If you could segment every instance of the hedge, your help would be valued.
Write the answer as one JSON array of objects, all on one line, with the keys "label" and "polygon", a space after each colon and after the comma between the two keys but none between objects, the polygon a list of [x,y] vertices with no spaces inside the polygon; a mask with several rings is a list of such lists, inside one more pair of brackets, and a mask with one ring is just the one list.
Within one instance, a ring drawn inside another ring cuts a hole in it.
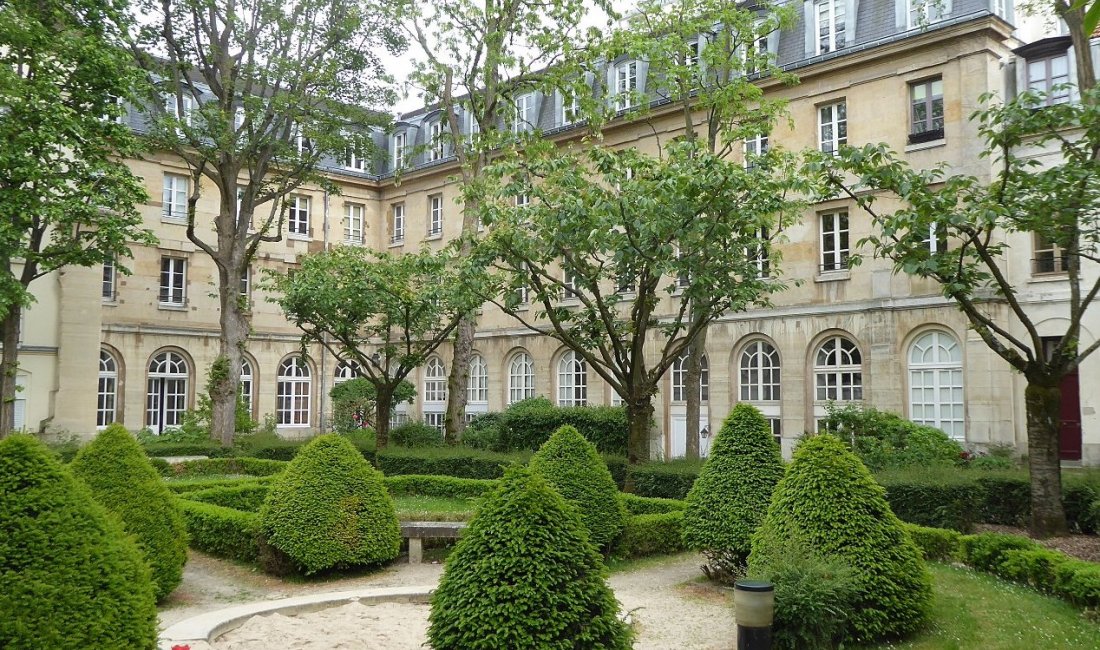
[{"label": "hedge", "polygon": [[612,546],[612,555],[622,558],[632,558],[652,555],[677,553],[685,550],[682,540],[682,531],[684,511],[682,509],[659,513],[641,514],[627,517],[622,533]]},{"label": "hedge", "polygon": [[619,495],[627,511],[631,515],[654,514],[659,514],[679,511],[683,511],[686,507],[686,503],[680,500],[651,497],[642,497],[635,494],[623,493]]},{"label": "hedge", "polygon": [[212,504],[245,512],[258,512],[270,490],[270,484],[250,482],[243,485],[217,487],[187,493],[183,498],[188,500]]},{"label": "hedge", "polygon": [[964,536],[961,541],[964,561],[974,568],[992,573],[1003,578],[1029,584],[1037,589],[1057,596],[1082,607],[1100,607],[1100,564],[1076,559],[1054,550],[1047,549],[1032,540],[1017,536],[994,533],[984,533],[978,535]]},{"label": "hedge", "polygon": [[502,477],[505,467],[514,464],[524,464],[529,460],[530,454],[503,454],[458,448],[416,449],[390,448],[376,454],[375,466],[387,476],[408,474],[427,475],[440,475],[478,479],[495,479]]},{"label": "hedge", "polygon": [[274,480],[277,475],[267,476],[247,476],[240,478],[206,477],[187,478],[176,480],[166,480],[165,482],[169,490],[178,495],[184,495],[188,493],[220,487],[232,487],[263,484],[268,485]]},{"label": "hedge", "polygon": [[499,482],[495,480],[483,479],[469,479],[446,476],[422,475],[385,476],[384,482],[389,493],[393,496],[416,495],[449,498],[464,498],[479,497],[496,488]]},{"label": "hedge", "polygon": [[702,469],[703,460],[676,460],[674,461],[655,461],[638,466],[630,470],[634,485],[634,494],[641,496],[684,500]]},{"label": "hedge", "polygon": [[498,450],[536,450],[560,427],[568,425],[573,427],[601,453],[626,455],[629,426],[624,407],[595,406],[557,407],[544,398],[534,398],[515,403],[501,413],[495,424],[499,432]]},{"label": "hedge", "polygon": [[954,559],[959,555],[962,535],[957,531],[943,528],[927,527],[903,522],[903,527],[920,550],[926,560],[946,562]]},{"label": "hedge", "polygon": [[257,535],[259,528],[259,516],[255,513],[238,510],[217,505],[180,498],[178,500],[188,531],[190,545],[194,548],[215,556],[247,562],[257,562],[258,556]]},{"label": "hedge", "polygon": [[212,458],[232,457],[236,452],[235,448],[222,446],[218,441],[211,440],[199,442],[161,442],[157,441],[143,443],[142,447],[146,455],[153,457],[206,456]]},{"label": "hedge", "polygon": [[192,460],[171,464],[168,477],[190,477],[220,475],[236,475],[267,476],[283,472],[287,466],[287,462],[244,457],[222,458]]}]

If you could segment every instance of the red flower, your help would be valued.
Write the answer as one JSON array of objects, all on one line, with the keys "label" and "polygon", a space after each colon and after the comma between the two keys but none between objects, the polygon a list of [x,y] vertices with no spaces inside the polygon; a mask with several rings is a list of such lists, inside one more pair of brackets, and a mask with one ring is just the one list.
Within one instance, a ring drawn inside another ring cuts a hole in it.
[{"label": "red flower", "polygon": [[191,650],[189,645],[175,645],[173,646],[172,646],[171,650]]}]

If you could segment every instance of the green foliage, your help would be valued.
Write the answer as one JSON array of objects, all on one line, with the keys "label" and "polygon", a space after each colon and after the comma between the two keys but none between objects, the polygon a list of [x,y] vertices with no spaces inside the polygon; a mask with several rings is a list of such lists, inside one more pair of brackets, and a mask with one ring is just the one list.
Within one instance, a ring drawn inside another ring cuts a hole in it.
[{"label": "green foliage", "polygon": [[950,561],[960,554],[962,534],[954,530],[922,526],[905,523],[903,527],[915,544],[921,551],[924,560],[945,562]]},{"label": "green foliage", "polygon": [[506,467],[515,463],[525,464],[529,458],[528,454],[516,453],[508,454],[487,452],[447,447],[449,448],[433,448],[411,449],[391,448],[376,454],[376,465],[387,476],[406,474],[428,475],[433,474],[464,478],[493,479],[501,477]]},{"label": "green foliage", "polygon": [[506,448],[501,438],[501,422],[502,414],[497,412],[488,412],[476,416],[467,424],[462,434],[462,445],[472,449],[499,451],[512,451]]},{"label": "green foliage", "polygon": [[593,544],[602,549],[608,547],[622,530],[626,512],[619,498],[619,491],[609,471],[593,444],[583,438],[575,428],[567,425],[558,429],[539,449],[531,458],[530,465],[531,470],[546,479],[565,499],[576,507]]},{"label": "green foliage", "polygon": [[188,460],[170,465],[169,476],[177,478],[217,475],[230,475],[237,474],[255,476],[266,476],[283,472],[288,466],[287,462],[281,461],[239,457]]},{"label": "green foliage", "polygon": [[679,500],[649,497],[642,497],[634,494],[622,493],[619,496],[629,515],[652,514],[665,513],[684,510],[687,506],[684,502]]},{"label": "green foliage", "polygon": [[821,423],[822,429],[834,433],[854,450],[867,467],[873,471],[911,467],[927,468],[937,466],[946,467],[960,464],[965,453],[961,445],[938,429],[914,423],[895,414],[862,405],[848,405],[841,407],[832,404],[827,407],[828,416]]},{"label": "green foliage", "polygon": [[685,550],[682,539],[684,514],[682,510],[671,510],[667,512],[654,512],[627,516],[621,535],[613,542],[612,555],[619,558],[633,558],[678,553]]},{"label": "green foliage", "polygon": [[843,641],[851,617],[860,604],[860,585],[854,569],[838,557],[822,557],[797,538],[768,539],[766,543],[774,549],[781,561],[752,567],[751,577],[773,583],[775,603],[773,626],[773,639],[776,648],[782,650],[829,650]]},{"label": "green foliage", "polygon": [[125,535],[119,523],[94,501],[88,489],[69,474],[43,444],[28,436],[14,435],[0,441],[0,531],[0,613],[0,646],[11,650],[121,648],[152,650],[156,647],[157,625],[154,593],[149,571],[135,543]]},{"label": "green foliage", "polygon": [[687,496],[684,520],[684,546],[703,552],[709,564],[704,569],[709,577],[727,581],[741,573],[751,550],[751,538],[767,510],[773,490],[783,476],[784,470],[780,449],[773,436],[768,422],[756,408],[745,403],[738,403],[727,418],[712,444],[709,455],[699,476]]},{"label": "green foliage", "polygon": [[240,487],[265,484],[269,485],[274,479],[276,475],[260,477],[236,477],[230,478],[214,476],[202,476],[195,478],[190,478],[167,480],[166,485],[172,493],[179,495],[215,488],[228,487]]},{"label": "green foliage", "polygon": [[923,624],[930,604],[931,584],[919,552],[886,502],[884,490],[874,480],[864,465],[835,436],[824,434],[806,439],[798,448],[785,475],[776,488],[765,518],[753,539],[749,566],[750,572],[766,573],[783,563],[781,541],[796,538],[800,540],[826,561],[836,560],[850,567],[855,573],[857,595],[843,634],[844,640],[863,643],[912,632]]},{"label": "green foliage", "polygon": [[[362,429],[368,428],[375,415],[377,391],[374,383],[364,377],[358,377],[337,384],[330,390],[333,412],[333,429],[338,433],[345,434]],[[401,381],[397,385],[389,406],[412,400],[416,394],[415,388],[409,381]]]},{"label": "green foliage", "polygon": [[258,513],[271,489],[270,483],[259,483],[247,481],[242,484],[209,488],[201,490],[186,492],[184,498],[188,500],[212,504],[241,511]]},{"label": "green foliage", "polygon": [[390,440],[392,444],[406,448],[439,447],[444,446],[443,434],[437,429],[419,420],[412,420],[393,428],[390,432]]},{"label": "green foliage", "polygon": [[219,441],[214,441],[207,438],[198,442],[175,442],[156,440],[149,442],[142,442],[139,436],[139,441],[148,456],[153,457],[198,456],[204,456],[212,458],[227,457],[234,454],[234,449],[222,446]]},{"label": "green foliage", "polygon": [[1041,548],[1037,543],[1027,538],[1014,535],[995,533],[983,533],[977,535],[963,536],[961,540],[962,558],[965,563],[979,570],[996,573],[1003,553],[1008,550],[1032,550]]},{"label": "green foliage", "polygon": [[185,521],[191,547],[216,556],[250,563],[258,560],[257,537],[259,533],[260,519],[256,513],[237,510],[209,503],[179,499],[179,505]]},{"label": "green foliage", "polygon": [[335,433],[314,438],[287,466],[286,470],[273,484],[269,495],[260,512],[261,532],[268,544],[287,556],[297,569],[308,575],[322,570],[376,564],[397,557],[401,539],[393,502],[384,487],[382,477],[347,440]]},{"label": "green foliage", "polygon": [[[212,401],[207,393],[198,393],[196,409],[186,411],[182,414],[180,427],[168,429],[158,435],[147,429],[142,429],[138,434],[138,441],[145,445],[152,443],[204,443],[217,442],[211,440]],[[235,416],[235,433],[245,436],[252,434],[259,425],[252,419],[250,410],[242,395],[237,398]]]},{"label": "green foliage", "polygon": [[[594,444],[601,453],[622,455],[626,453],[629,429],[625,408],[602,406],[568,407],[556,406],[546,398],[538,397],[522,400],[511,405],[488,423],[480,424],[481,430],[474,434],[475,441],[496,439],[495,446],[489,448],[496,451],[536,450],[560,427],[568,425],[577,429],[584,438]],[[464,433],[464,443],[468,436]]]},{"label": "green foliage", "polygon": [[422,475],[399,475],[397,476],[386,476],[384,480],[386,488],[392,496],[414,495],[451,498],[463,498],[480,497],[497,487],[499,481],[480,479],[470,479],[444,476]]},{"label": "green foliage", "polygon": [[139,444],[122,425],[111,424],[78,454],[71,467],[74,476],[87,485],[96,501],[119,518],[125,531],[133,536],[151,570],[157,601],[163,600],[180,584],[186,558],[187,543],[184,522],[174,499],[148,460]]},{"label": "green foliage", "polygon": [[665,462],[657,461],[646,463],[629,469],[634,485],[634,493],[642,496],[684,500],[701,472],[703,461],[696,460],[675,460]]},{"label": "green foliage", "polygon": [[578,514],[542,477],[521,467],[508,470],[499,488],[487,497],[449,558],[438,588],[433,595],[428,642],[437,650],[486,650],[504,648],[577,649],[610,649],[631,647],[630,631],[618,617],[618,604],[604,580],[605,570],[597,550],[589,540]]}]

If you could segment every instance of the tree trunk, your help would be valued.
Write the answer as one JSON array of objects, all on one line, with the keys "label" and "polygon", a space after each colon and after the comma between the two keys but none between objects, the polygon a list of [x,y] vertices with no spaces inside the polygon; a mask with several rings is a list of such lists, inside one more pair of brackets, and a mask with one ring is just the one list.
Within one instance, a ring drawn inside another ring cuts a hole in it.
[{"label": "tree trunk", "polygon": [[627,447],[628,470],[624,488],[625,492],[633,492],[634,487],[631,469],[649,460],[650,433],[654,410],[651,396],[639,399],[631,399],[627,401],[627,415],[629,429]]},{"label": "tree trunk", "polygon": [[1031,515],[1030,530],[1033,537],[1042,538],[1068,533],[1068,529],[1062,501],[1061,470],[1059,454],[1060,402],[1060,390],[1058,386],[1043,386],[1029,381],[1025,391],[1029,467],[1031,491]]},{"label": "tree trunk", "polygon": [[0,440],[12,433],[14,429],[15,401],[17,396],[16,383],[18,364],[17,360],[22,306],[16,303],[10,305],[8,313],[2,322],[2,336],[0,340],[2,347],[2,355],[0,355]]},{"label": "tree trunk", "polygon": [[467,389],[470,360],[472,356],[477,315],[469,314],[462,318],[456,329],[451,367],[448,379],[447,400],[445,419],[445,442],[449,445],[460,444],[462,431],[465,425],[464,413],[467,400]]},{"label": "tree trunk", "polygon": [[1077,85],[1083,99],[1084,93],[1095,86],[1096,82],[1090,44],[1092,34],[1086,34],[1083,25],[1085,7],[1074,9],[1070,8],[1073,3],[1065,2],[1060,2],[1055,5],[1056,12],[1065,23],[1072,42],[1074,46],[1074,57],[1076,65]]},{"label": "tree trunk", "polygon": [[685,426],[686,444],[686,457],[690,459],[698,459],[700,455],[699,434],[701,427],[701,390],[702,362],[705,350],[707,328],[703,327],[689,348],[685,377],[686,403],[686,422]]},{"label": "tree trunk", "polygon": [[376,450],[380,451],[384,449],[388,446],[390,427],[391,411],[394,391],[391,387],[376,386],[375,419]]},{"label": "tree trunk", "polygon": [[[242,360],[250,330],[250,318],[240,292],[240,278],[242,274],[238,269],[235,273],[222,270],[219,279],[221,342],[218,356],[206,387],[212,404],[211,427],[211,437],[220,440],[224,447],[232,446],[236,427],[236,416],[239,397]],[[231,265],[231,269],[236,269],[238,265]]]}]

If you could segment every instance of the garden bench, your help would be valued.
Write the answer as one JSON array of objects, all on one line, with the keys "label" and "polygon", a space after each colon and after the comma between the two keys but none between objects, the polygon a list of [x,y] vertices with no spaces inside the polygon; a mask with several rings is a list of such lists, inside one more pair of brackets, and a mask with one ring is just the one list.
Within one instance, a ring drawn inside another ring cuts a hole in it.
[{"label": "garden bench", "polygon": [[411,521],[409,522],[401,522],[400,527],[403,538],[408,539],[409,559],[409,564],[420,564],[422,560],[422,540],[427,538],[444,539],[458,539],[467,526],[467,522],[447,522]]}]

